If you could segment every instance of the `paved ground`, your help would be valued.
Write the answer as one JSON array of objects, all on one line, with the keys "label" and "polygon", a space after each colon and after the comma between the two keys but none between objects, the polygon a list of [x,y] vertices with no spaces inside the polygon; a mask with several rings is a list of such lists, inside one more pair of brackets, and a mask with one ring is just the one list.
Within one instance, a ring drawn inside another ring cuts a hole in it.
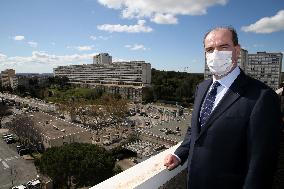
[{"label": "paved ground", "polygon": [[[170,122],[160,122],[160,124],[157,124],[157,125],[147,129],[148,128],[143,129],[143,131],[150,132],[156,135],[164,137],[175,140],[176,141],[182,141],[184,137],[190,123],[191,117],[191,115],[187,115],[182,118],[178,118],[181,120],[179,121],[177,121],[177,119],[169,121]],[[171,134],[166,135],[165,132],[161,132],[160,129],[167,128],[167,129],[176,130],[176,127],[179,127],[181,131],[180,132],[181,136],[177,135]]]},{"label": "paved ground", "polygon": [[13,180],[13,185],[16,186],[27,182],[31,180],[36,178],[37,172],[32,160],[25,160],[20,156],[18,154],[16,150],[15,144],[6,144],[4,140],[2,138],[3,129],[0,129],[0,183],[0,189],[7,189],[11,187],[12,186],[12,182]]},{"label": "paved ground", "polygon": [[124,159],[117,162],[117,164],[124,170],[125,170],[137,164],[133,163],[130,159]]}]

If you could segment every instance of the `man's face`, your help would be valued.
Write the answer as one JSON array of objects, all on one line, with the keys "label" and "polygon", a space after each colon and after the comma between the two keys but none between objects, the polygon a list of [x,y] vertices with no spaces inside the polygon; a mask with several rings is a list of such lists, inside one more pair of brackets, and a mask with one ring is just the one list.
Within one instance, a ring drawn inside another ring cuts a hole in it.
[{"label": "man's face", "polygon": [[214,50],[223,51],[232,51],[232,63],[234,64],[234,68],[237,64],[237,60],[240,52],[240,45],[234,46],[232,39],[232,34],[229,30],[223,29],[216,29],[218,30],[214,30],[208,34],[204,41],[205,54],[206,53],[213,53]]}]

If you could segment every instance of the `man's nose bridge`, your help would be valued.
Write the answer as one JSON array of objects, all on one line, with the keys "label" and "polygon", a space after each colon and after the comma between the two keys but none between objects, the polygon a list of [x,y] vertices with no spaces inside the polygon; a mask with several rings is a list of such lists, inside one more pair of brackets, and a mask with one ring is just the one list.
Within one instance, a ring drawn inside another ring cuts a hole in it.
[{"label": "man's nose bridge", "polygon": [[213,50],[214,52],[217,51],[221,51],[222,50],[220,46],[216,46],[216,48],[215,46]]}]

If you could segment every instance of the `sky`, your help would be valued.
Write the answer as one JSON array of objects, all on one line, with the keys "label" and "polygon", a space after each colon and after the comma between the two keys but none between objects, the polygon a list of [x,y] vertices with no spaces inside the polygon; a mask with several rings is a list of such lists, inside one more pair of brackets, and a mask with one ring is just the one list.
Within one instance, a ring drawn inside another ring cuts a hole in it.
[{"label": "sky", "polygon": [[203,38],[205,33],[216,26],[233,26],[238,33],[240,45],[250,53],[262,51],[271,52],[284,52],[284,0],[278,0],[159,0],[0,0],[0,71],[10,68],[16,69],[16,73],[51,73],[55,67],[63,65],[86,64],[92,64],[92,56],[101,53],[108,53],[113,57],[113,61],[143,60],[151,64],[152,68],[163,70],[185,71],[192,73],[202,73],[204,69],[204,59]]}]

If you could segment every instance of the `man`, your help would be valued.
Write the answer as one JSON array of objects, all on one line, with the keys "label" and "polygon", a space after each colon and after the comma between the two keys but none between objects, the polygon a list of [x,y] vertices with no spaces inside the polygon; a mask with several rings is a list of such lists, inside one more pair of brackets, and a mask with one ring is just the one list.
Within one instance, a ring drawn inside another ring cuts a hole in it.
[{"label": "man", "polygon": [[170,171],[188,159],[188,176],[187,187],[190,189],[267,189],[271,188],[274,172],[276,167],[279,145],[281,122],[281,113],[278,98],[275,92],[264,84],[259,81],[249,77],[237,66],[237,61],[240,51],[237,34],[233,28],[227,27],[220,27],[212,30],[205,35],[204,42],[206,61],[209,68],[213,75],[212,79],[204,81],[197,86],[195,97],[194,108],[192,113],[191,128],[189,128],[183,141],[173,154],[170,154],[165,157],[164,164]]}]

